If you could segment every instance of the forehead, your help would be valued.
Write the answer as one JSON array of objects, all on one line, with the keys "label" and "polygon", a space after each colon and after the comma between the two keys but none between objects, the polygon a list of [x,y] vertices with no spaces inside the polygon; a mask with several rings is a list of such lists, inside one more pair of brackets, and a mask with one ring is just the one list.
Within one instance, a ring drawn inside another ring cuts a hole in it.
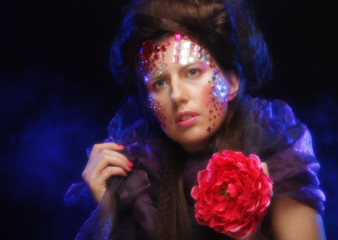
[{"label": "forehead", "polygon": [[[198,44],[197,43],[186,36],[182,36],[181,34],[176,34],[167,39],[166,44],[169,43],[168,56],[166,57],[166,61],[168,61],[172,63],[177,63],[181,65],[186,65],[190,63],[194,62],[197,60],[203,60],[203,55],[204,49]],[[163,40],[160,44],[164,44]]]},{"label": "forehead", "polygon": [[191,63],[200,62],[204,62],[209,65],[210,64],[209,53],[197,43],[189,38],[180,34],[176,34],[161,41],[154,43],[152,41],[148,40],[142,43],[142,46],[140,50],[140,57],[139,66],[142,73],[145,78],[160,75],[167,71],[168,71],[168,64],[178,64],[183,66],[187,65]]}]

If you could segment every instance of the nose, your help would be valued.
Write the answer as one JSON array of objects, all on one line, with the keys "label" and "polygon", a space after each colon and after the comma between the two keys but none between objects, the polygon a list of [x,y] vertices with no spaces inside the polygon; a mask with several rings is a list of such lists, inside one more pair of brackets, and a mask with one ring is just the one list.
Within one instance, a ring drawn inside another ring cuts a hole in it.
[{"label": "nose", "polygon": [[185,86],[184,81],[179,78],[175,78],[171,80],[171,100],[176,104],[178,104],[183,103],[188,101],[188,95],[187,86]]}]

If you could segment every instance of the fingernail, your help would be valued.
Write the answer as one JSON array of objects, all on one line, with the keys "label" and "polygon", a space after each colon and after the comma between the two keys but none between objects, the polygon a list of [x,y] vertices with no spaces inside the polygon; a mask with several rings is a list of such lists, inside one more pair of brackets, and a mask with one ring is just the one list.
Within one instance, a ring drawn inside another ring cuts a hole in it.
[{"label": "fingernail", "polygon": [[122,145],[117,144],[117,148],[118,147],[122,149],[126,148]]},{"label": "fingernail", "polygon": [[130,161],[128,159],[128,164],[129,166],[133,166],[134,164]]},{"label": "fingernail", "polygon": [[124,172],[124,176],[127,176],[128,174],[125,170]]},{"label": "fingernail", "polygon": [[128,166],[129,171],[133,170],[132,169],[132,167],[130,166]]}]

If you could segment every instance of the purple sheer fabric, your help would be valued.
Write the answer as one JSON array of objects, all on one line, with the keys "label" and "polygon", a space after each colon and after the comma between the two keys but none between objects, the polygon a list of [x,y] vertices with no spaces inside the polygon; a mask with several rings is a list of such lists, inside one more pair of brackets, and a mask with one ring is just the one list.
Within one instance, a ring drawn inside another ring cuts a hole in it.
[{"label": "purple sheer fabric", "polygon": [[274,182],[274,196],[288,196],[312,207],[322,214],[324,211],[325,196],[319,187],[319,182],[317,174],[320,166],[313,152],[311,135],[307,127],[296,119],[292,110],[286,103],[280,100],[269,101],[257,98],[253,99],[247,96],[244,107],[247,113],[244,123],[244,144],[246,153],[254,153],[261,157],[262,161],[264,161],[268,164],[270,176]]},{"label": "purple sheer fabric", "polygon": [[[100,203],[93,212],[81,229],[76,239],[151,239],[153,228],[160,183],[161,169],[161,162],[165,161],[167,148],[161,139],[145,134],[150,132],[142,119],[142,113],[136,101],[129,100],[115,116],[108,127],[109,137],[108,141],[113,141],[126,146],[124,153],[130,161],[134,162],[133,170],[126,178],[114,177],[109,183],[109,187]],[[319,186],[317,172],[319,168],[319,164],[314,155],[312,148],[311,136],[307,128],[296,119],[290,107],[281,100],[269,101],[257,98],[245,97],[243,101],[243,111],[246,115],[243,120],[243,133],[244,153],[255,153],[268,164],[270,176],[274,182],[274,197],[287,196],[306,204],[323,214],[325,197]],[[193,227],[195,239],[231,239],[226,236],[217,234],[206,227],[198,225],[194,217],[194,202],[190,195],[191,188],[197,184],[197,172],[205,168],[210,156],[197,156],[186,160],[184,164],[184,181],[186,197]],[[89,199],[85,184],[73,185],[64,198],[67,205],[77,202],[88,208]]]}]

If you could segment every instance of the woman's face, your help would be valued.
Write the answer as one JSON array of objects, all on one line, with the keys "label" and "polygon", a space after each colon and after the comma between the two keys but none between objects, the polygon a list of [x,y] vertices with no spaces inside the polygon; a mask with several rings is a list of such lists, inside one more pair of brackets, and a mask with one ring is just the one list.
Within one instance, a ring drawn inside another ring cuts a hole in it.
[{"label": "woman's face", "polygon": [[208,143],[210,139],[220,127],[225,118],[226,114],[228,101],[232,100],[237,92],[238,88],[239,80],[236,75],[222,73],[209,55],[207,51],[189,39],[178,34],[154,45],[149,41],[144,42],[140,55],[140,68],[143,74],[145,84],[148,90],[148,96],[149,104],[153,112],[160,123],[163,130],[171,139],[178,143],[189,153],[208,151]]}]

